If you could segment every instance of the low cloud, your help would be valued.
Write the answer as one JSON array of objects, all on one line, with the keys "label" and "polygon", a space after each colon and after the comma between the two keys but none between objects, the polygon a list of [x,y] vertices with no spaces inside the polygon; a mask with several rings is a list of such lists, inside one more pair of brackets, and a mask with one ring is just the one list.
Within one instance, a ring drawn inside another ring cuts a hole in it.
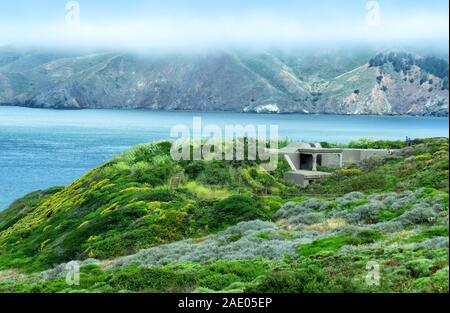
[{"label": "low cloud", "polygon": [[69,25],[63,22],[53,23],[26,23],[20,26],[4,24],[0,21],[0,43],[7,44],[46,47],[117,48],[135,50],[179,49],[186,50],[193,50],[211,48],[221,48],[231,46],[252,48],[265,47],[285,47],[315,43],[321,44],[348,43],[387,43],[432,41],[448,43],[448,29],[449,25],[447,11],[440,15],[432,15],[420,14],[380,19],[380,24],[375,26],[367,24],[365,19],[353,21],[344,20],[318,21],[312,19],[308,21],[265,14],[261,14],[238,18],[228,17],[209,19],[171,17],[140,20],[115,20],[99,22],[81,21],[80,25]]}]

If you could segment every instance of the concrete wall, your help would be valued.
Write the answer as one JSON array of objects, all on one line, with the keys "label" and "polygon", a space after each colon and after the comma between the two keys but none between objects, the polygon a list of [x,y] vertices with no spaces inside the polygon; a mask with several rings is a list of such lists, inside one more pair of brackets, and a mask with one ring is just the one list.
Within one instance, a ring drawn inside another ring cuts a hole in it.
[{"label": "concrete wall", "polygon": [[309,185],[309,180],[304,178],[304,176],[297,174],[299,173],[290,172],[286,172],[284,175],[284,180],[291,183],[296,184],[303,186],[305,186]]},{"label": "concrete wall", "polygon": [[375,156],[380,157],[385,157],[391,154],[392,154],[393,151],[391,150],[373,149],[367,149],[365,150],[361,150],[360,155],[360,161],[368,159]]},{"label": "concrete wall", "polygon": [[[343,149],[343,163],[346,164],[353,163],[357,163],[375,156],[382,157],[387,156],[392,153],[392,150],[372,149]],[[331,167],[339,167],[339,157],[336,155],[328,155],[326,154],[322,156],[322,166]]]},{"label": "concrete wall", "polygon": [[284,156],[286,160],[289,164],[292,170],[296,170],[300,169],[300,157],[298,153],[286,153],[288,154],[284,154]]},{"label": "concrete wall", "polygon": [[322,155],[322,160],[321,165],[325,167],[336,168],[340,167],[339,166],[339,156],[334,154],[326,154]]}]

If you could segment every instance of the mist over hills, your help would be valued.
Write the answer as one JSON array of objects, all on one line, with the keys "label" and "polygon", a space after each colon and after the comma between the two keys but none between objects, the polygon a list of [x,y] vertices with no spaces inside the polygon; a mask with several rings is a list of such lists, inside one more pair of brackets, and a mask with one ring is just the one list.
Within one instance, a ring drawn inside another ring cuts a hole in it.
[{"label": "mist over hills", "polygon": [[224,50],[200,54],[185,55],[172,53],[149,56],[112,52],[79,53],[57,52],[51,53],[35,50],[20,50],[12,48],[0,48],[0,105],[14,105],[39,108],[76,109],[95,108],[175,110],[226,111],[269,113],[313,113],[448,116],[449,89],[448,84],[448,59],[394,50],[378,52],[369,49],[363,50],[332,52],[305,52],[255,51],[249,52]]}]

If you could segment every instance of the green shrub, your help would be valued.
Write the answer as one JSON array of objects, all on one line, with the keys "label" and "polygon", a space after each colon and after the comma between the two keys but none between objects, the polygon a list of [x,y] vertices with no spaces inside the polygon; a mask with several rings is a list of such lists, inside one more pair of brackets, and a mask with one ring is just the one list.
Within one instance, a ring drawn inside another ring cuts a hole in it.
[{"label": "green shrub", "polygon": [[346,245],[358,245],[371,243],[376,241],[382,238],[382,235],[378,231],[372,230],[362,230],[352,234],[325,238],[316,240],[311,243],[299,245],[298,249],[300,256],[307,257],[314,255],[318,253],[324,253],[336,252],[341,248]]},{"label": "green shrub", "polygon": [[334,237],[319,239],[312,242],[313,243],[299,245],[298,249],[300,255],[306,257],[311,256],[320,252],[335,252],[345,245],[349,242],[349,236],[336,236]]},{"label": "green shrub", "polygon": [[349,147],[347,148],[364,149],[400,149],[405,147],[405,143],[404,142],[399,140],[397,141],[378,140],[374,140],[369,138],[362,138],[360,139],[355,141],[351,141],[347,146]]},{"label": "green shrub", "polygon": [[448,237],[449,235],[449,231],[448,227],[433,227],[431,228],[426,228],[421,231],[420,234],[411,237],[406,240],[408,242],[420,242],[433,237]]},{"label": "green shrub", "polygon": [[341,169],[336,171],[337,174],[343,176],[352,176],[359,175],[363,172],[359,169],[355,168],[351,168],[347,169]]},{"label": "green shrub", "polygon": [[405,264],[406,268],[410,270],[411,271],[411,275],[416,278],[429,276],[431,274],[431,270],[433,266],[433,261],[430,260],[425,258],[420,258],[408,262]]},{"label": "green shrub", "polygon": [[268,220],[272,220],[272,212],[267,208],[263,206],[261,199],[255,196],[241,195],[234,195],[213,204],[213,209],[211,212],[211,218],[213,218],[212,224],[217,228],[224,227],[221,225],[233,225],[243,221],[248,221],[256,219]]},{"label": "green shrub", "polygon": [[145,268],[129,267],[129,268],[118,270],[108,282],[113,287],[117,290],[122,290],[140,292],[173,292],[177,293],[184,292],[192,292],[196,286],[196,280],[194,274],[176,272],[168,269],[160,268]]},{"label": "green shrub", "polygon": [[257,234],[256,233],[255,237],[263,239],[269,240],[271,239],[271,235],[269,233],[265,232],[262,232]]},{"label": "green shrub", "polygon": [[301,273],[291,272],[275,272],[269,274],[261,279],[258,283],[248,287],[243,291],[250,293],[303,293],[306,285],[311,278]]},{"label": "green shrub", "polygon": [[195,180],[204,170],[205,165],[204,162],[200,161],[188,161],[184,166],[184,171],[186,175],[188,175],[189,178]]},{"label": "green shrub", "polygon": [[275,271],[268,274],[263,277],[256,280],[245,288],[244,292],[255,293],[328,293],[332,292],[336,293],[341,292],[351,292],[355,290],[350,280],[341,274],[331,275],[327,274],[323,268],[315,265],[309,265],[297,271]]},{"label": "green shrub", "polygon": [[414,292],[431,293],[448,293],[449,287],[449,271],[447,266],[447,268],[439,270],[430,277],[425,277],[419,278],[415,280],[410,288],[410,290]]},{"label": "green shrub", "polygon": [[368,244],[382,239],[384,237],[378,231],[374,230],[360,230],[352,235],[351,237],[348,241],[348,243],[354,245]]},{"label": "green shrub", "polygon": [[197,179],[202,183],[208,185],[228,185],[231,181],[231,175],[228,167],[224,166],[222,161],[213,161],[209,162],[205,162],[203,170]]}]

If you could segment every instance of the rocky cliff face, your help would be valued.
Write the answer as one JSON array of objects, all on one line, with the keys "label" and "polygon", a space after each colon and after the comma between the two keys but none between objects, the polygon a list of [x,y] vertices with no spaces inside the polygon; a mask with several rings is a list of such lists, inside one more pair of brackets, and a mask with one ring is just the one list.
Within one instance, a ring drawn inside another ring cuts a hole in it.
[{"label": "rocky cliff face", "polygon": [[103,108],[141,108],[167,110],[193,110],[286,113],[290,112],[313,113],[372,114],[448,115],[448,62],[434,57],[421,57],[406,53],[393,52],[351,57],[309,56],[291,54],[218,52],[205,55],[169,55],[148,57],[113,53],[68,54],[52,54],[37,52],[20,52],[13,49],[0,49],[0,104],[62,109]]},{"label": "rocky cliff face", "polygon": [[318,101],[325,107],[325,111],[333,111],[337,113],[369,114],[434,115],[444,116],[448,114],[448,101],[449,97],[448,86],[448,64],[443,60],[432,57],[419,57],[404,53],[391,52],[386,54],[378,54],[366,64],[331,80],[324,90],[324,95]]}]

